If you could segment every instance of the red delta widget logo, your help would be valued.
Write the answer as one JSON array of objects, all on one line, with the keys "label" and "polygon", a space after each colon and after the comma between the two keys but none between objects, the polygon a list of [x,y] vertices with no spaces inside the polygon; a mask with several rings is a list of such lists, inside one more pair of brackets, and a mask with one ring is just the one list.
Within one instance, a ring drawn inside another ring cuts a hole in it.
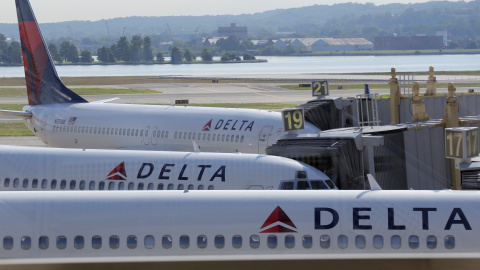
[{"label": "red delta widget logo", "polygon": [[107,176],[106,180],[127,180],[127,178],[125,166],[125,162],[122,162],[110,172]]},{"label": "red delta widget logo", "polygon": [[296,233],[296,226],[279,205],[275,209],[266,220],[260,229],[260,233]]},{"label": "red delta widget logo", "polygon": [[[223,119],[219,119],[216,123],[213,128],[215,130],[229,130],[236,131],[234,130],[243,131],[252,131],[253,126],[255,121],[245,120]],[[212,125],[213,119],[210,119],[204,126],[201,131],[211,131],[212,129]]]}]

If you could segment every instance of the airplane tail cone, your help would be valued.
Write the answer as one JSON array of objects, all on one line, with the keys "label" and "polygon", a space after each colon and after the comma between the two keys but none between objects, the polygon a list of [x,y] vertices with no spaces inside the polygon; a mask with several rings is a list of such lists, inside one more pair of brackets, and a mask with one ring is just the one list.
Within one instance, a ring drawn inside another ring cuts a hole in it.
[{"label": "airplane tail cone", "polygon": [[87,101],[69,89],[63,84],[58,76],[53,62],[39,28],[30,4],[28,0],[15,0],[16,5],[19,29],[21,42],[26,82],[29,105],[51,104],[60,103],[82,103]]}]

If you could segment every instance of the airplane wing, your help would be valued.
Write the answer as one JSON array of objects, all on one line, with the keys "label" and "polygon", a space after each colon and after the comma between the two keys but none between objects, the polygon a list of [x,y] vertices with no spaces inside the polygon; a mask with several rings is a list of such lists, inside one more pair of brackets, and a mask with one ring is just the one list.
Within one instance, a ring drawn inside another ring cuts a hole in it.
[{"label": "airplane wing", "polygon": [[0,114],[12,116],[26,118],[30,118],[32,117],[32,113],[30,112],[19,111],[5,110],[0,110]]}]

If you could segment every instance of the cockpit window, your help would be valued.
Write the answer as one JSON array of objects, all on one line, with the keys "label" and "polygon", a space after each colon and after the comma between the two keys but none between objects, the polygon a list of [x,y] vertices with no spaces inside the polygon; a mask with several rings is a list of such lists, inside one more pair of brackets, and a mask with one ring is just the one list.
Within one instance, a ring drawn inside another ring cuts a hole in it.
[{"label": "cockpit window", "polygon": [[298,181],[297,185],[297,189],[300,190],[305,190],[310,189],[310,185],[309,185],[308,181]]},{"label": "cockpit window", "polygon": [[325,183],[323,181],[319,180],[315,180],[310,182],[312,186],[312,189],[315,190],[320,190],[329,189]]},{"label": "cockpit window", "polygon": [[288,182],[283,182],[281,186],[281,190],[293,190],[294,188],[294,183],[290,181]]}]

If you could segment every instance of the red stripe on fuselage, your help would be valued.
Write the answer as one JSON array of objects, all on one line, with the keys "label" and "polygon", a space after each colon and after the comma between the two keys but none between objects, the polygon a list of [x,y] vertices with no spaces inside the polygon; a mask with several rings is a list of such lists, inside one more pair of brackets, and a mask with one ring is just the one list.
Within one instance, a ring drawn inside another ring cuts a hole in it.
[{"label": "red stripe on fuselage", "polygon": [[[38,27],[35,21],[19,22],[19,30],[21,39],[27,48],[28,52],[31,56],[32,62],[29,62],[25,52],[23,52],[24,64],[28,96],[29,101],[29,105],[35,105],[39,103],[39,97],[42,78],[45,70],[45,65],[49,62],[49,57],[45,47]],[[33,85],[34,89],[32,89],[32,84],[31,79],[33,76]],[[32,90],[34,93],[34,98],[32,95]],[[31,65],[32,70],[29,69]]]}]

